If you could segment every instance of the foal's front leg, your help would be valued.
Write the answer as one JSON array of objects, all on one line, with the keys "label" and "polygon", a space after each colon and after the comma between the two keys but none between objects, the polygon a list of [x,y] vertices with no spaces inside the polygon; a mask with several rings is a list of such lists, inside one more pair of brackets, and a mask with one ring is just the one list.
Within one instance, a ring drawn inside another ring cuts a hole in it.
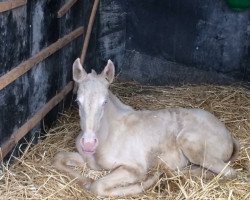
[{"label": "foal's front leg", "polygon": [[79,153],[75,152],[60,152],[55,155],[52,165],[57,169],[68,174],[70,177],[76,179],[77,183],[82,186],[83,185],[88,184],[93,181],[92,180],[92,179],[82,176],[80,173],[71,168],[72,167],[79,167],[84,165],[85,164],[85,160],[83,158]]},{"label": "foal's front leg", "polygon": [[89,185],[89,190],[99,196],[122,196],[138,194],[142,192],[147,189],[158,180],[159,174],[157,174],[151,175],[147,177],[146,171],[142,170],[124,166],[120,166],[114,170],[109,174],[98,180]]}]

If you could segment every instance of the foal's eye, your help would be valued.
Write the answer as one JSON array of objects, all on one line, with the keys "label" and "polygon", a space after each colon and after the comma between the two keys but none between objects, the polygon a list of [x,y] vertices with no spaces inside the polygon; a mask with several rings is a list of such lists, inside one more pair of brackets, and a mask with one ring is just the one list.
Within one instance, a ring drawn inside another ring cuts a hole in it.
[{"label": "foal's eye", "polygon": [[103,106],[107,104],[108,100],[105,100],[102,105],[103,105]]}]

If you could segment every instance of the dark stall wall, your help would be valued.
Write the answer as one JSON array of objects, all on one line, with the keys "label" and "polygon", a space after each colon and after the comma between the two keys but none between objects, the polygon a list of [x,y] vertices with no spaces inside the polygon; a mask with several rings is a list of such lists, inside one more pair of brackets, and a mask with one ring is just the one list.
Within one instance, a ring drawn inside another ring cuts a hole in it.
[{"label": "dark stall wall", "polygon": [[[27,5],[4,13],[0,13],[0,74],[1,76],[22,62],[28,59],[43,49],[80,26],[84,25],[85,21],[84,1],[78,1],[67,14],[60,19],[57,18],[57,12],[64,3],[64,0],[58,1],[37,0],[35,1],[28,1]],[[75,58],[79,56],[82,47],[83,37],[80,37],[64,47],[60,50],[32,68],[32,69],[2,90],[0,92],[0,145],[16,130],[41,108],[47,102],[55,95],[72,79],[71,72],[72,64]],[[58,112],[61,112],[64,107],[69,105],[71,97],[68,97],[65,101],[55,108],[44,118],[47,125],[56,119]],[[43,124],[41,121],[26,137],[29,141],[35,134],[41,130]]]},{"label": "dark stall wall", "polygon": [[133,80],[139,81],[143,83],[160,84],[205,83],[229,83],[237,81],[250,81],[250,9],[243,12],[237,12],[230,9],[223,0],[186,1],[178,0],[166,0],[162,1],[154,0],[130,0],[126,1],[116,0],[103,0],[100,4],[100,15],[98,23],[97,56],[97,66],[103,66],[106,60],[110,58],[114,60],[116,64],[120,79]]},{"label": "dark stall wall", "polygon": [[[27,7],[23,6],[18,9],[0,14],[0,50],[0,75],[2,75],[17,65],[22,61],[29,57],[29,50],[30,46],[29,39],[29,29],[27,29],[27,19],[28,21]],[[28,113],[27,104],[24,99],[28,99],[29,93],[28,76],[23,76],[15,81],[15,83],[0,91],[0,130],[1,142],[3,142],[9,135],[12,131],[17,129],[22,123],[25,119],[25,117]]]}]

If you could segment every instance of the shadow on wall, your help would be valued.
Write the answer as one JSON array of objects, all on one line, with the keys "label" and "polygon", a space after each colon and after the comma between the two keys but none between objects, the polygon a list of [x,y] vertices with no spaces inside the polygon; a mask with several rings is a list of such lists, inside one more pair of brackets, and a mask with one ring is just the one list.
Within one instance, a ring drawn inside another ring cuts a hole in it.
[{"label": "shadow on wall", "polygon": [[108,59],[114,59],[121,80],[135,80],[143,83],[158,84],[211,83],[217,83],[221,84],[239,81],[250,82],[250,10],[248,9],[243,12],[237,12],[228,7],[225,1],[210,0],[186,2],[179,0],[167,0],[163,1],[153,0],[129,0],[125,2],[121,0],[103,0],[100,5],[99,12],[98,31],[95,43],[97,47],[97,53],[93,59],[97,60],[97,72],[101,69]]}]

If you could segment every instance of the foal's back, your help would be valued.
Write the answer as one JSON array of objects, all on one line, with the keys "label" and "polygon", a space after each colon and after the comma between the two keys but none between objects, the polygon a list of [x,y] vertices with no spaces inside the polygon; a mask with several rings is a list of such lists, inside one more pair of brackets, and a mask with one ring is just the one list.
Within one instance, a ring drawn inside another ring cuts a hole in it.
[{"label": "foal's back", "polygon": [[[153,111],[143,110],[137,111],[133,111],[123,117],[119,124],[119,127],[114,127],[115,132],[119,133],[119,137],[120,143],[115,143],[116,148],[119,149],[119,147],[128,151],[131,158],[137,157],[138,162],[141,160],[138,157],[142,155],[154,163],[147,163],[151,168],[153,164],[158,164],[155,161],[156,157],[160,158],[171,169],[184,168],[189,162],[196,164],[201,165],[207,155],[209,160],[209,156],[215,157],[224,162],[229,161],[232,155],[234,147],[234,140],[223,123],[218,120],[215,116],[208,112],[200,109],[190,109],[176,108],[174,109],[164,109]],[[119,158],[122,159],[122,154],[119,154]],[[200,158],[197,162],[196,157],[200,157]],[[129,147],[133,145],[133,149]],[[112,147],[112,142],[109,143]]]}]

